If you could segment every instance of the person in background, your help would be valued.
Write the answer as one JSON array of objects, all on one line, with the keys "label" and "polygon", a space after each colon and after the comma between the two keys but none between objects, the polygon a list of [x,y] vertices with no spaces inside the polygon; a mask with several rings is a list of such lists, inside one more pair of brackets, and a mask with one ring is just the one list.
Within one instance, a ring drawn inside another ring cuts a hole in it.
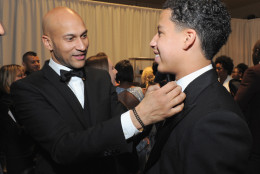
[{"label": "person in background", "polygon": [[234,65],[233,66],[233,61],[230,57],[226,56],[220,56],[216,58],[215,62],[216,70],[218,75],[218,79],[221,84],[226,88],[228,92],[230,92],[229,83],[229,82],[232,78],[231,75]]},{"label": "person in background", "polygon": [[149,66],[145,68],[144,69],[141,76],[141,86],[144,90],[144,94],[146,90],[149,86],[154,84],[155,74],[154,76],[152,66]]},{"label": "person in background", "polygon": [[[44,15],[42,24],[43,30],[42,40],[45,47],[49,50],[51,57],[45,64],[41,70],[13,83],[11,87],[11,93],[13,98],[16,117],[19,122],[31,136],[36,143],[39,150],[37,151],[36,172],[43,174],[91,174],[110,173],[117,174],[117,166],[115,161],[120,156],[133,151],[132,141],[139,134],[145,130],[148,125],[161,121],[181,111],[184,105],[182,103],[185,98],[185,94],[181,92],[181,88],[174,82],[169,83],[163,87],[153,86],[149,88],[145,97],[135,109],[127,111],[125,107],[117,100],[117,94],[108,73],[102,70],[84,66],[89,43],[86,26],[80,15],[68,7],[56,7],[48,12]],[[126,163],[122,160],[117,161],[122,165],[126,165],[132,167],[133,163]]]},{"label": "person in background", "polygon": [[252,58],[254,66],[251,67],[246,70],[243,79],[235,97],[235,100],[239,105],[246,118],[251,132],[253,137],[253,146],[251,152],[251,154],[249,160],[249,164],[248,173],[246,174],[259,174],[260,172],[260,116],[260,63],[260,40],[258,40],[255,44],[253,50]]},{"label": "person in background", "polygon": [[151,41],[150,45],[155,55],[155,60],[158,64],[158,71],[164,73],[175,74],[176,83],[180,85],[186,96],[184,103],[184,109],[175,117],[170,118],[158,125],[157,133],[155,138],[155,142],[146,165],[144,173],[153,174],[245,174],[248,160],[252,143],[250,132],[242,113],[232,97],[227,91],[218,81],[217,74],[212,65],[212,60],[215,55],[227,41],[228,37],[231,32],[231,18],[227,10],[221,0],[167,0],[164,5],[158,23],[157,32]]},{"label": "person in background", "polygon": [[244,73],[248,68],[248,66],[246,64],[242,63],[238,64],[233,70],[232,73],[232,77],[233,79],[242,80],[243,78]]},{"label": "person in background", "polygon": [[158,71],[158,63],[154,62],[153,61],[152,70],[153,68],[153,73],[155,76],[154,82],[157,83],[159,83],[160,86],[164,86],[166,84],[170,81],[174,81],[175,79],[175,75],[173,74],[168,74],[162,73]]},{"label": "person in background", "polygon": [[133,86],[133,82],[134,76],[133,68],[129,60],[121,60],[115,65],[115,69],[117,70],[116,78],[116,82],[119,84],[116,88],[116,91],[118,95],[119,100],[129,109],[132,109],[137,106],[144,97],[143,91],[141,87]]},{"label": "person in background", "polygon": [[34,161],[34,145],[32,141],[29,136],[25,133],[23,129],[16,121],[13,110],[13,102],[10,93],[10,87],[12,83],[25,77],[23,70],[21,66],[12,64],[13,65],[5,65],[1,67],[0,72],[0,132],[0,145],[5,156],[6,162],[6,167],[8,174],[29,174],[33,173],[34,164],[33,159]]},{"label": "person in background", "polygon": [[232,78],[234,78],[229,81],[229,86],[230,92],[233,97],[235,96],[240,85],[245,71],[248,67],[246,64],[242,63],[241,63],[239,64],[233,69],[232,74]]},{"label": "person in background", "polygon": [[114,67],[113,63],[112,62],[107,56],[105,53],[101,52],[94,56],[87,58],[85,66],[87,67],[91,67],[104,70],[108,72],[111,78],[111,82],[115,87],[116,85],[116,77],[117,71]]},{"label": "person in background", "polygon": [[40,70],[40,60],[36,53],[32,51],[29,51],[25,53],[22,58],[22,64],[24,67],[26,76],[30,75],[32,73]]}]

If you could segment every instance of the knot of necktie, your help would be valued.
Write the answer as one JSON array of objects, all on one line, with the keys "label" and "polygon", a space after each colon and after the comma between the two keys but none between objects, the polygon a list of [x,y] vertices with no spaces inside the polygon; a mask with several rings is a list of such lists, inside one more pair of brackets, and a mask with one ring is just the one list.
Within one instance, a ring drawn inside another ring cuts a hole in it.
[{"label": "knot of necktie", "polygon": [[70,82],[68,81],[72,78],[70,77],[76,76],[82,78],[84,80],[85,75],[83,71],[83,69],[78,69],[80,70],[74,70],[68,71],[64,70],[60,70],[61,81],[66,82]]}]

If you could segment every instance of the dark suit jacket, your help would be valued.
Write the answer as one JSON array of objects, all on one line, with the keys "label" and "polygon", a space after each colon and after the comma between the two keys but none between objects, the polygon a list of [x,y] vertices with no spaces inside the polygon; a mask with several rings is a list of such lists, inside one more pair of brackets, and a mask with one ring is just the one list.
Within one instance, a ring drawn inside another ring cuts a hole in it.
[{"label": "dark suit jacket", "polygon": [[249,170],[252,171],[248,173],[254,173],[259,174],[260,172],[260,64],[255,66],[254,66],[247,69],[243,77],[243,79],[241,84],[235,97],[235,99],[238,103],[247,119],[249,127],[251,131],[253,138],[253,144],[252,153],[250,159]]},{"label": "dark suit jacket", "polygon": [[8,173],[9,174],[22,174],[24,171],[33,169],[34,165],[33,158],[34,160],[34,144],[30,137],[24,132],[23,128],[18,125],[10,116],[8,112],[12,107],[12,102],[11,97],[9,94],[5,93],[1,93],[0,96],[0,152],[3,152],[5,158],[6,166]]},{"label": "dark suit jacket", "polygon": [[72,91],[65,83],[60,81],[60,78],[52,68],[49,68],[48,61],[41,70],[32,74],[26,78],[14,83],[11,87],[11,91],[15,102],[15,110],[18,120],[25,128],[37,143],[39,144],[40,148],[37,160],[37,166],[36,171],[39,173],[53,174],[52,173],[62,174],[81,173],[115,173],[115,156],[122,153],[129,151],[129,147],[126,141],[122,130],[120,116],[126,109],[117,101],[117,94],[112,84],[108,73],[104,71],[88,68],[86,72],[85,89],[85,109],[82,109],[81,105]]},{"label": "dark suit jacket", "polygon": [[[152,151],[149,158],[146,168],[146,173],[153,174],[241,174],[245,172],[251,145],[251,139],[250,132],[243,118],[238,107],[231,96],[221,84],[217,80],[217,76],[215,70],[210,70],[201,75],[189,84],[185,90],[186,96],[184,110],[172,119],[168,119],[162,128],[158,132],[159,137],[156,138],[156,142],[154,148],[159,144],[161,151],[159,156],[153,164],[149,162],[154,160],[156,152]],[[183,117],[173,130],[172,126],[176,119]],[[164,138],[158,138],[167,136],[168,133],[170,135],[164,144],[161,140]],[[159,134],[165,130],[167,130],[161,135]]]}]

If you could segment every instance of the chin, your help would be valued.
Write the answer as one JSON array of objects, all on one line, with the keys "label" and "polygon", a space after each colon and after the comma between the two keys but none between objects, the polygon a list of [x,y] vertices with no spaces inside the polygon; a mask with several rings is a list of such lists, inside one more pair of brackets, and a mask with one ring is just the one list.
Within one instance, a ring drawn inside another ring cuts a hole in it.
[{"label": "chin", "polygon": [[163,66],[159,64],[158,69],[159,72],[162,73],[166,73],[167,72]]},{"label": "chin", "polygon": [[73,68],[78,69],[83,68],[85,64],[85,62],[83,63],[79,63],[72,65]]}]

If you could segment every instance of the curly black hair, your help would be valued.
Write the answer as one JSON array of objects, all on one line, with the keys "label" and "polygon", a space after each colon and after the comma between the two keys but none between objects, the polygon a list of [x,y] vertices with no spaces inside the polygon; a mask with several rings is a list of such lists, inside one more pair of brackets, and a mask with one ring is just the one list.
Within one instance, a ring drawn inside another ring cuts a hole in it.
[{"label": "curly black hair", "polygon": [[223,67],[226,71],[227,70],[228,75],[231,75],[232,71],[234,67],[233,61],[230,57],[222,55],[222,56],[217,57],[215,61],[215,65],[219,63],[222,65],[222,69]]},{"label": "curly black hair", "polygon": [[129,82],[133,82],[134,76],[133,67],[130,62],[129,60],[123,60],[119,61],[115,66],[115,70],[116,69],[118,73],[116,75],[116,82],[125,82],[125,81]]},{"label": "curly black hair", "polygon": [[245,64],[243,63],[241,63],[236,66],[236,67],[240,73],[242,73],[241,77],[242,76],[243,78],[244,73],[248,68],[249,67]]},{"label": "curly black hair", "polygon": [[182,28],[189,28],[194,29],[197,33],[200,39],[201,43],[201,47],[207,59],[212,60],[214,56],[226,42],[231,31],[231,27],[230,22],[231,18],[224,4],[219,0],[168,0],[163,4],[163,9],[171,9],[172,13],[171,20],[178,26]]}]

